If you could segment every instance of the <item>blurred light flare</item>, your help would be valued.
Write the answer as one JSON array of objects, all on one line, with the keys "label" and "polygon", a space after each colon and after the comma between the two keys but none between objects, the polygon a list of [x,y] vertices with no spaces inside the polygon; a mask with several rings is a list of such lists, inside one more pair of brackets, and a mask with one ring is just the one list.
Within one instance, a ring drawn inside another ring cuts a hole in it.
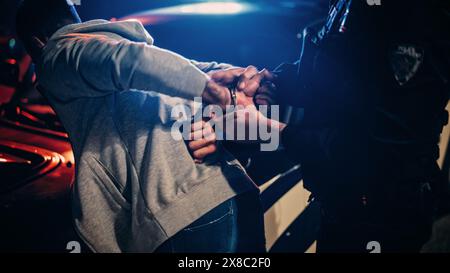
[{"label": "blurred light flare", "polygon": [[257,10],[256,6],[253,4],[242,2],[231,2],[216,1],[212,2],[198,3],[178,5],[168,7],[155,9],[130,15],[120,19],[123,20],[135,19],[141,21],[144,25],[166,20],[173,16],[187,16],[191,15],[208,16],[208,15],[213,16],[220,15],[224,16],[241,14],[251,12]]},{"label": "blurred light flare", "polygon": [[5,60],[5,62],[11,65],[16,65],[17,63],[17,61],[16,60],[11,58],[12,59],[9,59]]},{"label": "blurred light flare", "polygon": [[248,4],[245,4],[233,2],[212,2],[208,3],[203,3],[184,5],[173,8],[175,12],[178,8],[180,13],[185,14],[210,15],[215,15],[213,14],[222,15],[233,14],[237,14],[245,12],[250,8]]}]

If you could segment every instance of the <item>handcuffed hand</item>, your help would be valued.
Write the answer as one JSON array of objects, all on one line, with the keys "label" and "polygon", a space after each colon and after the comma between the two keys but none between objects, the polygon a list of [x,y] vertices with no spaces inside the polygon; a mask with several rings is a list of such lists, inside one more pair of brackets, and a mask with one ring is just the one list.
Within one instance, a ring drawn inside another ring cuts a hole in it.
[{"label": "handcuffed hand", "polygon": [[[274,132],[279,132],[284,129],[285,124],[279,122],[268,118],[258,111],[256,105],[271,105],[275,104],[275,94],[276,88],[273,82],[275,77],[272,73],[265,69],[259,71],[255,66],[250,66],[246,68],[234,68],[223,70],[213,71],[209,73],[210,79],[206,86],[205,90],[202,97],[206,103],[218,105],[224,110],[234,102],[230,92],[230,88],[235,88],[236,92],[235,102],[238,107],[233,112],[212,118],[212,122],[217,130],[221,131],[224,135],[224,140],[233,141],[256,142],[267,141],[267,139],[262,139],[260,135],[260,127],[264,126],[263,131]],[[210,122],[202,121],[192,124],[191,140],[187,144],[193,158],[196,163],[202,163],[207,156],[213,154],[217,151],[216,141],[217,137],[212,127]],[[234,126],[227,128],[225,120],[231,120]],[[224,122],[218,122],[219,119]]]},{"label": "handcuffed hand", "polygon": [[237,94],[237,105],[243,105],[245,106],[257,102],[257,104],[270,104],[274,102],[272,92],[274,89],[274,85],[270,82],[274,77],[268,70],[264,69],[260,71],[254,66],[249,66],[246,68],[233,68],[222,70],[213,71],[208,74],[211,78],[207,85],[203,94],[203,98],[207,103],[219,105],[223,110],[227,105],[231,105],[232,101],[231,95],[228,88],[236,88]]},{"label": "handcuffed hand", "polygon": [[191,127],[190,141],[188,141],[187,146],[193,158],[196,163],[202,163],[207,156],[217,152],[216,135],[209,122],[201,121],[192,124]]}]

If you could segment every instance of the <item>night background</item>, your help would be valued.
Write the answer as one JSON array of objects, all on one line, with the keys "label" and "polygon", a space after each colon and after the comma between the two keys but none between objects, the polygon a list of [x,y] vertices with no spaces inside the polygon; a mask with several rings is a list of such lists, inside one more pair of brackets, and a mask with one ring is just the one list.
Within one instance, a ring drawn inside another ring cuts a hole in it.
[{"label": "night background", "polygon": [[[73,249],[67,244],[72,241],[81,241],[72,228],[69,190],[74,178],[74,160],[67,134],[56,116],[45,100],[30,83],[33,79],[33,73],[29,69],[31,61],[16,38],[14,29],[15,11],[19,1],[13,0],[0,0],[0,210],[0,252],[69,252]],[[117,20],[126,19],[139,19],[155,40],[156,46],[170,50],[197,61],[214,61],[228,63],[238,66],[254,65],[260,68],[273,69],[283,62],[291,62],[298,59],[300,52],[301,31],[307,26],[314,26],[323,22],[327,14],[328,0],[289,0],[285,1],[267,0],[242,1],[122,0],[82,0],[77,9],[83,21],[95,19]],[[265,212],[267,246],[275,252],[313,252],[318,220],[318,207],[308,206],[309,192],[303,189],[301,170],[281,153],[257,154],[248,155],[246,151],[241,157],[244,163],[251,157],[252,162],[248,170],[255,182],[260,185]],[[441,144],[442,152],[447,150],[448,126]],[[440,156],[439,165],[448,167],[449,161]],[[82,245],[82,252],[88,252],[87,247]]]}]

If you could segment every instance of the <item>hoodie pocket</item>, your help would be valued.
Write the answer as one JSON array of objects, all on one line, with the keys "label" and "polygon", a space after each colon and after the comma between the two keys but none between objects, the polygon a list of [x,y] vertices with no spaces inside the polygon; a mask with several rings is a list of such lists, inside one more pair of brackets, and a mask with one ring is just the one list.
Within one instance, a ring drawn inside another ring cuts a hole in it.
[{"label": "hoodie pocket", "polygon": [[231,199],[226,201],[218,206],[207,213],[190,225],[182,230],[185,232],[190,232],[201,231],[206,229],[211,228],[226,221],[234,215],[235,199]]},{"label": "hoodie pocket", "polygon": [[121,185],[110,171],[106,167],[106,166],[97,159],[93,157],[88,157],[87,162],[89,167],[97,179],[99,186],[103,188],[107,193],[108,197],[110,197],[110,200],[114,202],[121,207],[128,210],[132,207],[130,204],[121,193],[121,189],[118,188],[118,185]]}]

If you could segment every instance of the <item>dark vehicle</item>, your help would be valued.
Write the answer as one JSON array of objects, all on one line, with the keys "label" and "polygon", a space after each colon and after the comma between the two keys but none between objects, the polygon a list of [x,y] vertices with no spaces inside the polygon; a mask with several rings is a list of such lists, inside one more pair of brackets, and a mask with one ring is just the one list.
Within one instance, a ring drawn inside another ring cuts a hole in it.
[{"label": "dark vehicle", "polygon": [[[32,87],[33,74],[27,75],[22,71],[28,71],[31,66],[29,57],[24,54],[19,45],[13,37],[6,37],[1,40],[0,46],[1,64],[0,96],[2,100],[0,122],[0,213],[3,223],[0,227],[0,251],[60,251],[65,249],[65,245],[70,238],[76,238],[71,223],[69,191],[74,178],[74,160],[70,144],[67,135],[52,110]],[[29,81],[29,85],[24,84]],[[27,96],[22,97],[22,93]]]}]

